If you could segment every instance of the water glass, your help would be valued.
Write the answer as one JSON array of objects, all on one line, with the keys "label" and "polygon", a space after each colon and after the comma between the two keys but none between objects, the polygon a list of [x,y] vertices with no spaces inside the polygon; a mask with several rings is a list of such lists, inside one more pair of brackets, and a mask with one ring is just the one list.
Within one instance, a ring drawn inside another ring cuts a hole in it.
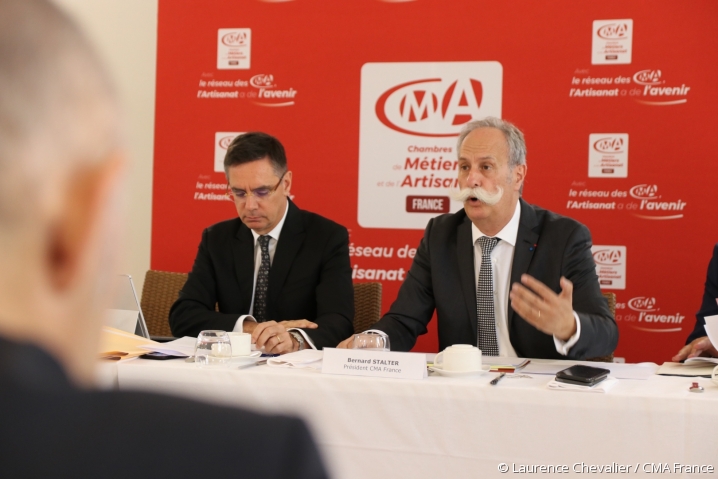
[{"label": "water glass", "polygon": [[367,331],[363,333],[355,335],[352,345],[352,349],[361,349],[379,351],[390,351],[390,343],[388,335],[386,333],[379,331]]},{"label": "water glass", "polygon": [[229,336],[225,331],[216,330],[201,331],[197,338],[195,349],[195,364],[200,367],[213,366],[226,366],[232,358],[232,351],[231,342]]}]

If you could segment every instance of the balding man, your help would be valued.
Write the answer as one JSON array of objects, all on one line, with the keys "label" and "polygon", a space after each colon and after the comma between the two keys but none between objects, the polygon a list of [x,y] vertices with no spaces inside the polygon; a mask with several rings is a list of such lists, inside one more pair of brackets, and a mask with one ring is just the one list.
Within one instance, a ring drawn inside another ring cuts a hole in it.
[{"label": "balding man", "polygon": [[313,442],[302,422],[296,419],[267,416],[152,394],[92,391],[92,381],[100,329],[118,249],[118,211],[123,155],[117,127],[117,107],[106,76],[77,28],[47,0],[0,0],[0,414],[0,477],[47,478],[114,478],[287,477],[322,478],[326,475]]},{"label": "balding man", "polygon": [[[484,355],[556,359],[584,359],[604,356],[614,352],[618,339],[617,326],[601,293],[591,252],[591,237],[587,228],[576,221],[525,202],[521,196],[527,172],[525,140],[522,132],[509,122],[494,117],[468,123],[459,135],[457,147],[460,192],[454,197],[465,205],[458,213],[442,215],[430,220],[410,270],[391,309],[374,327],[389,334],[393,348],[407,351],[412,348],[418,336],[426,332],[426,326],[436,310],[440,350],[454,344],[476,344]],[[351,340],[346,340],[340,346],[348,347]]]}]

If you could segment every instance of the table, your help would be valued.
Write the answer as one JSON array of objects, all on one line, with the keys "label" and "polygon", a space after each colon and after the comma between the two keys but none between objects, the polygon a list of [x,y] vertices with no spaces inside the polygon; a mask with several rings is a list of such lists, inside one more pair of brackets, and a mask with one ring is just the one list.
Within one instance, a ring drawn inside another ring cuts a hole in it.
[{"label": "table", "polygon": [[[631,473],[619,476],[643,475],[672,464],[713,466],[713,474],[664,474],[660,477],[709,477],[716,474],[718,463],[718,386],[705,379],[697,379],[706,389],[701,395],[687,391],[692,378],[653,376],[647,380],[623,380],[606,395],[545,389],[552,376],[534,375],[529,378],[506,378],[497,386],[489,386],[490,373],[471,378],[430,377],[424,380],[399,380],[325,375],[315,371],[280,369],[261,366],[245,369],[202,369],[181,360],[163,361],[136,360],[116,365],[119,389],[137,389],[168,393],[216,403],[236,405],[262,411],[298,414],[308,421],[335,478],[422,478],[505,477],[522,468],[540,465],[565,465],[569,468],[612,465],[630,466]],[[505,462],[510,474],[501,474],[497,468]],[[576,474],[542,474],[544,478]]]}]

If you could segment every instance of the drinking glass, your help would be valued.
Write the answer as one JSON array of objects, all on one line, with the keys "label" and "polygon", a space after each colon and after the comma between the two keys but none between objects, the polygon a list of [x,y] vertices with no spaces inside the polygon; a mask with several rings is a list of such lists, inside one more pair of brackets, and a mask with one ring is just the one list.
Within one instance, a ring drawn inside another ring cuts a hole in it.
[{"label": "drinking glass", "polygon": [[201,367],[206,366],[226,366],[229,362],[232,356],[231,342],[229,336],[225,331],[217,330],[207,330],[200,332],[197,338],[195,349],[195,364]]},{"label": "drinking glass", "polygon": [[388,335],[386,333],[379,331],[366,331],[366,332],[355,335],[352,345],[352,349],[361,349],[379,351],[390,351],[390,343]]}]

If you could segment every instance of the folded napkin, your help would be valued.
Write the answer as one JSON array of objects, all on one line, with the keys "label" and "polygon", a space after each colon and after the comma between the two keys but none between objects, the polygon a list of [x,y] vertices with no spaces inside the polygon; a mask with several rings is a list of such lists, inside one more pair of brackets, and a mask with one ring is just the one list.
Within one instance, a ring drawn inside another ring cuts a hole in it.
[{"label": "folded napkin", "polygon": [[305,369],[310,369],[321,370],[322,366],[323,353],[324,352],[312,349],[303,350],[268,359],[266,364],[271,367],[279,367]]},{"label": "folded napkin", "polygon": [[556,390],[576,391],[594,393],[606,393],[615,386],[619,381],[615,378],[610,376],[593,387],[587,386],[582,386],[565,383],[556,381],[555,379],[550,381],[547,386],[549,389]]}]

